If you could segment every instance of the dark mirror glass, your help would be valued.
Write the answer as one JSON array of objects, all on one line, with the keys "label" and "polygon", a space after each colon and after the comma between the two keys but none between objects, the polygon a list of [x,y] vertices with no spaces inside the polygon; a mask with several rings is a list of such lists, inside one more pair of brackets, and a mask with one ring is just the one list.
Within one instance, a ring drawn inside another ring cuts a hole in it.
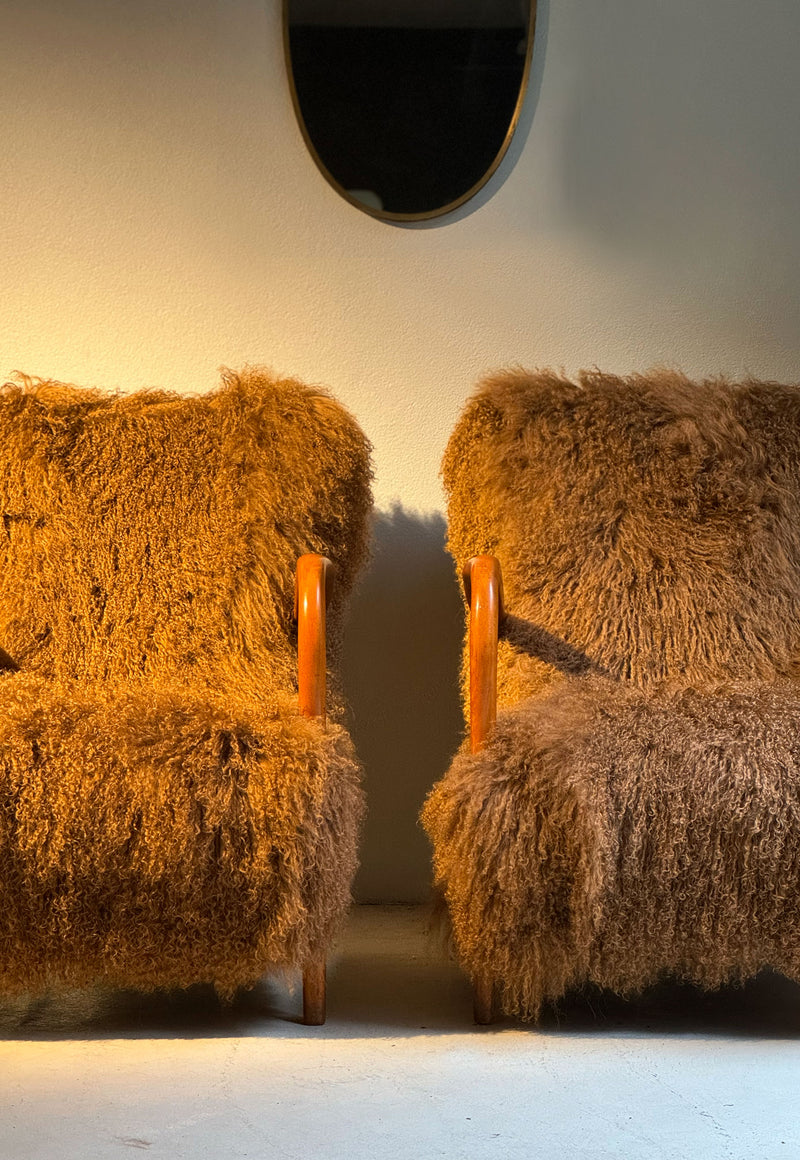
[{"label": "dark mirror glass", "polygon": [[428,217],[448,211],[477,192],[499,164],[516,125],[529,69],[534,20],[534,0],[284,0],[284,25],[288,67],[296,112],[306,141],[321,170],[339,192],[367,212],[383,218],[403,220]]}]

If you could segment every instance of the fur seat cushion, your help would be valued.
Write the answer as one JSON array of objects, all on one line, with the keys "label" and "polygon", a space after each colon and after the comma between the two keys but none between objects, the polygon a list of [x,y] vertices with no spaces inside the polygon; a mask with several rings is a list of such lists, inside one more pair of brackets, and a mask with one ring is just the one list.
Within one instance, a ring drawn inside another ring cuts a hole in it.
[{"label": "fur seat cushion", "polygon": [[296,702],[285,696],[257,704],[192,688],[65,683],[19,673],[0,680],[0,989],[37,991],[55,983],[81,985],[96,981],[136,987],[183,986],[203,979],[225,992],[256,980],[266,968],[301,963],[325,948],[347,903],[356,860],[358,826],[362,808],[358,766],[345,731],[297,715]]},{"label": "fur seat cushion", "polygon": [[445,885],[456,948],[468,972],[497,979],[506,1011],[535,1018],[543,1001],[559,998],[567,988],[589,982],[624,994],[637,991],[668,973],[710,987],[741,980],[768,965],[800,980],[800,689],[795,683],[751,684],[705,692],[669,687],[644,692],[605,678],[568,678],[544,697],[531,698],[500,715],[491,742],[478,754],[461,753],[425,805],[424,822],[434,843],[437,878]]},{"label": "fur seat cushion", "polygon": [[[224,375],[220,390],[189,398],[155,390],[122,397],[24,378],[0,389],[0,647],[0,952],[0,988],[35,990],[54,983],[106,982],[143,988],[213,981],[223,991],[323,951],[347,906],[363,804],[355,758],[342,726],[335,674],[343,608],[366,551],[370,493],[369,444],[351,416],[323,391],[255,369]],[[328,617],[328,658],[334,680],[327,726],[298,716],[294,578],[297,557],[312,551],[331,557],[338,573]]]}]

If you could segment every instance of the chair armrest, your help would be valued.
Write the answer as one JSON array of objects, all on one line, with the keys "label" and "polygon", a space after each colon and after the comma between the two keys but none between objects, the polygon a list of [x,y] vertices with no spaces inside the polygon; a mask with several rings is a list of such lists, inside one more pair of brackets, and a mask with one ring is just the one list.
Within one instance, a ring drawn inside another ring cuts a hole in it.
[{"label": "chair armrest", "polygon": [[295,613],[298,629],[298,687],[300,712],[306,716],[324,718],[326,690],[326,611],[333,589],[335,569],[330,559],[316,554],[306,554],[298,558],[296,569],[295,598]]},{"label": "chair armrest", "polygon": [[495,556],[482,555],[469,559],[463,573],[465,596],[470,608],[469,630],[470,684],[470,735],[472,753],[477,752],[484,744],[495,722],[497,695],[497,666],[499,627],[504,615],[502,573],[500,562]]}]

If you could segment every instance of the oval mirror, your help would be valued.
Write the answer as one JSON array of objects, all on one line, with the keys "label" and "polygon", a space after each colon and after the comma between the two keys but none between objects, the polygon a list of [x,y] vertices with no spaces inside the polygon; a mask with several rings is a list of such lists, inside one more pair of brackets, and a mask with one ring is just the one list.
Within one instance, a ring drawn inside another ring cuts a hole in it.
[{"label": "oval mirror", "polygon": [[450,211],[475,194],[494,172],[506,151],[518,119],[530,66],[536,0],[284,0],[284,31],[287,65],[295,109],[305,141],[324,176],[347,200],[376,217],[391,220],[422,220]]}]

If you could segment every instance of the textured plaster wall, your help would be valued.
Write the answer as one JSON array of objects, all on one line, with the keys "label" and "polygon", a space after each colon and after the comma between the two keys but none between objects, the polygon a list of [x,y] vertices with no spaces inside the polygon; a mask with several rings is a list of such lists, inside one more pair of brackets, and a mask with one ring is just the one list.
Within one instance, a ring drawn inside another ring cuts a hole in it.
[{"label": "textured plaster wall", "polygon": [[518,134],[502,167],[485,191],[456,214],[419,229],[385,225],[355,211],[326,186],[303,147],[285,82],[278,0],[5,0],[0,5],[0,96],[3,160],[0,195],[0,375],[15,369],[106,387],[170,386],[181,391],[210,389],[218,366],[256,362],[330,386],[355,413],[376,446],[376,560],[356,602],[346,666],[358,742],[366,762],[371,809],[358,892],[365,898],[415,898],[424,892],[428,876],[426,844],[414,825],[417,807],[459,738],[455,676],[460,609],[443,545],[438,459],[463,400],[477,376],[500,364],[598,366],[622,372],[664,362],[697,374],[723,372],[800,379],[800,248],[797,54],[800,8],[795,0],[540,0],[532,83]]}]

